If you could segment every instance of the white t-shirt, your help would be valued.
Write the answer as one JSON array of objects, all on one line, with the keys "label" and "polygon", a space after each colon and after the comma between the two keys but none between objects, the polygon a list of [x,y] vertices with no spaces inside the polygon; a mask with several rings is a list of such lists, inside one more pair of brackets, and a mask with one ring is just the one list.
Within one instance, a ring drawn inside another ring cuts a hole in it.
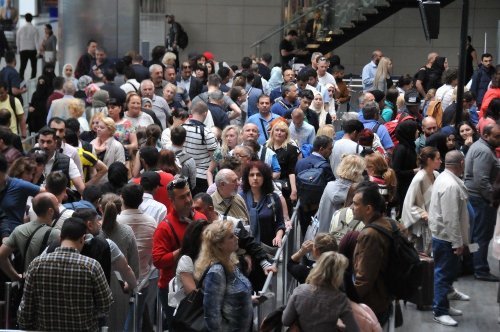
[{"label": "white t-shirt", "polygon": [[337,178],[337,174],[336,170],[340,163],[343,155],[348,154],[356,154],[363,150],[361,146],[357,149],[358,143],[351,140],[343,138],[334,142],[332,153],[330,156],[330,162],[333,173]]}]

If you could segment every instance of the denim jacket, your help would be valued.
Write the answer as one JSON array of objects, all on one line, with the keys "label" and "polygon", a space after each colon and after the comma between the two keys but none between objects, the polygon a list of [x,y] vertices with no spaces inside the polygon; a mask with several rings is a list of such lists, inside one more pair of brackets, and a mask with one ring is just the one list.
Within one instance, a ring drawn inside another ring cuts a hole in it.
[{"label": "denim jacket", "polygon": [[208,272],[203,282],[203,286],[204,298],[203,303],[206,327],[208,331],[212,331],[223,332],[228,331],[235,332],[239,331],[246,332],[250,330],[252,319],[253,311],[251,299],[251,293],[252,289],[250,281],[236,268],[234,273],[227,273],[221,264],[217,263],[210,267]]}]

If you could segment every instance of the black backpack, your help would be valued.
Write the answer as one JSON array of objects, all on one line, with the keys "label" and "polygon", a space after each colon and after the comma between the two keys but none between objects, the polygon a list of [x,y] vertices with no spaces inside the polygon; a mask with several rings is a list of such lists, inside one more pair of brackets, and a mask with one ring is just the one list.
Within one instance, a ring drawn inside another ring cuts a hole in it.
[{"label": "black backpack", "polygon": [[297,188],[299,199],[302,204],[319,204],[322,195],[325,188],[327,184],[327,180],[324,174],[324,168],[320,166],[328,162],[325,160],[319,161],[310,168],[303,170],[296,175]]},{"label": "black backpack", "polygon": [[183,28],[179,23],[177,23],[178,27],[177,46],[182,49],[185,49],[187,46],[189,42],[189,38],[186,32]]},{"label": "black backpack", "polygon": [[391,239],[391,246],[389,252],[389,261],[387,270],[382,272],[383,276],[388,292],[397,299],[406,300],[410,299],[415,293],[421,285],[423,270],[423,265],[416,250],[413,245],[400,231],[395,220],[387,219],[391,223],[392,233],[379,225],[373,223],[366,226],[374,229]]}]

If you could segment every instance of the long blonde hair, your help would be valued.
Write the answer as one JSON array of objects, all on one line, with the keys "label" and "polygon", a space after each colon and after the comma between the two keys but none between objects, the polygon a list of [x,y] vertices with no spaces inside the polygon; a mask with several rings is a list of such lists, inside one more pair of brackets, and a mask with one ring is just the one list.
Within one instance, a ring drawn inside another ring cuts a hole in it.
[{"label": "long blonde hair", "polygon": [[234,233],[234,227],[233,223],[227,220],[223,221],[218,219],[204,229],[203,233],[201,251],[195,263],[195,279],[199,280],[207,268],[216,263],[220,263],[225,269],[226,273],[230,273],[234,272],[238,260],[235,252],[228,256],[224,253],[221,248],[222,243],[228,235]]},{"label": "long blonde hair", "polygon": [[339,165],[336,170],[339,178],[346,179],[355,182],[361,182],[363,178],[363,173],[366,167],[366,164],[364,159],[358,155],[352,155],[348,154],[343,156]]},{"label": "long blonde hair", "polygon": [[382,80],[386,80],[386,79],[390,78],[389,64],[392,62],[390,58],[386,57],[382,57],[379,62],[375,75],[373,83],[377,83]]},{"label": "long blonde hair", "polygon": [[284,141],[280,147],[281,148],[286,148],[288,144],[291,141],[289,127],[282,121],[277,121],[272,127],[270,131],[269,138],[266,144],[266,146],[274,150],[274,140],[273,135],[275,130],[278,129],[283,129],[287,132],[287,136]]},{"label": "long blonde hair", "polygon": [[323,252],[306,279],[306,283],[319,287],[323,287],[337,289],[342,285],[344,273],[349,263],[348,259],[341,254],[331,251]]},{"label": "long blonde hair", "polygon": [[237,144],[238,146],[241,142],[241,132],[240,127],[239,127],[235,125],[227,125],[222,132],[221,136],[222,142],[221,148],[222,156],[226,156],[229,152],[229,147],[228,147],[226,138],[225,138],[227,134],[230,130],[234,130],[236,134],[237,140]]}]

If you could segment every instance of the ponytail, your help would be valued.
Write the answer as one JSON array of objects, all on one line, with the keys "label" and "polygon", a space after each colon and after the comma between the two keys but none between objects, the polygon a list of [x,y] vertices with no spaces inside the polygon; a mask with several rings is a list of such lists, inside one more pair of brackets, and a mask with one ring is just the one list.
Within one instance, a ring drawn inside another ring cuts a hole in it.
[{"label": "ponytail", "polygon": [[393,201],[396,195],[397,180],[395,171],[391,168],[389,168],[383,173],[382,177],[384,180],[386,184],[388,191],[388,195],[389,201]]},{"label": "ponytail", "polygon": [[117,217],[121,209],[121,202],[119,197],[115,194],[109,193],[110,194],[105,194],[101,200],[101,210],[103,211],[102,226],[102,230],[109,235],[114,229],[117,223]]}]

